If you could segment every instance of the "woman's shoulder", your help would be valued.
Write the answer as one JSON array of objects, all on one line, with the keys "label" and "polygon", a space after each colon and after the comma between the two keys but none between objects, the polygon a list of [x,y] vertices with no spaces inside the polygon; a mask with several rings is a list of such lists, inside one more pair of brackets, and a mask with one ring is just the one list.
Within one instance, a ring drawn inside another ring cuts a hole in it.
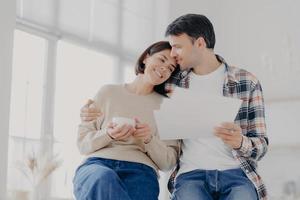
[{"label": "woman's shoulder", "polygon": [[97,94],[107,94],[116,92],[121,89],[122,89],[122,84],[107,84],[103,85],[98,91]]},{"label": "woman's shoulder", "polygon": [[102,101],[104,99],[109,97],[110,96],[111,96],[116,93],[120,93],[118,92],[122,89],[122,85],[120,84],[106,84],[102,86],[97,92],[94,99],[96,100],[94,101]]}]

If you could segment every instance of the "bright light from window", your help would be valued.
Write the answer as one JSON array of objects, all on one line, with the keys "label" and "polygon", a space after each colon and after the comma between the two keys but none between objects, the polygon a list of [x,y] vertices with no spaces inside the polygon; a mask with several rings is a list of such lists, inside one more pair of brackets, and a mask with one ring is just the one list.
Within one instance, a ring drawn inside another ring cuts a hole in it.
[{"label": "bright light from window", "polygon": [[21,31],[16,30],[14,38],[13,66],[12,85],[12,89],[10,113],[10,135],[30,138],[39,139],[41,128],[41,117],[43,86],[43,82],[45,55],[46,41],[43,39]]},{"label": "bright light from window", "polygon": [[135,65],[132,63],[126,63],[124,66],[124,77],[125,83],[132,82],[135,78],[136,77],[135,72]]},{"label": "bright light from window", "polygon": [[9,139],[9,153],[8,157],[9,161],[8,174],[8,186],[9,190],[21,189],[22,190],[28,190],[32,189],[30,183],[20,171],[16,169],[15,161],[21,161],[30,153],[34,151],[37,152],[38,144],[41,134],[41,124],[42,104],[43,88],[44,68],[46,48],[47,44],[46,40],[36,36],[17,30],[15,30],[14,35],[13,65],[12,74],[11,102],[10,109],[10,128],[9,133],[11,137]]},{"label": "bright light from window", "polygon": [[88,98],[93,98],[102,85],[112,83],[114,79],[115,65],[115,57],[110,55],[100,53],[90,50],[65,42],[59,42],[58,45],[57,55],[56,78],[55,108],[54,127],[54,135],[57,142],[54,147],[54,151],[59,153],[63,158],[64,160],[63,166],[54,174],[52,188],[52,196],[62,198],[68,198],[72,196],[72,181],[75,169],[76,169],[82,160],[76,146],[77,128],[80,121],[79,115],[80,109],[86,102]]}]

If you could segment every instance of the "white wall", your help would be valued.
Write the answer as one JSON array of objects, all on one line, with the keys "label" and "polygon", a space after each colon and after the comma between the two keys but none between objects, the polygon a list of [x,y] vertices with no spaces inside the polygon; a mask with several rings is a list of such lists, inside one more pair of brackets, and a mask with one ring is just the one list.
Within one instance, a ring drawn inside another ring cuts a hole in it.
[{"label": "white wall", "polygon": [[16,5],[14,0],[1,0],[0,3],[0,65],[0,125],[0,156],[1,160],[0,165],[0,199],[5,199],[6,191],[7,164],[8,135],[9,123],[10,92],[12,57],[13,36],[13,32],[15,20],[15,9]]},{"label": "white wall", "polygon": [[267,102],[266,109],[266,113],[267,131],[269,135],[270,142],[272,146],[282,147],[283,146],[295,146],[299,145],[299,149],[300,147],[299,125],[300,121],[299,115],[300,111],[300,101],[292,100],[288,100],[281,102]]},{"label": "white wall", "polygon": [[154,18],[155,24],[155,35],[154,39],[158,41],[159,40],[165,40],[164,33],[166,28],[169,23],[170,9],[170,2],[173,0],[165,0],[163,1],[159,0],[155,0],[155,20]]},{"label": "white wall", "polygon": [[265,93],[265,98],[270,99],[279,98],[300,97],[300,87],[293,87],[300,84],[300,25],[298,9],[300,6],[300,1],[292,0],[277,0],[279,1],[266,0],[262,1],[258,0],[248,1],[228,0],[224,1],[212,0],[189,0],[185,1],[177,0],[172,1],[171,16],[172,20],[183,14],[190,13],[197,13],[204,14],[210,18],[214,25],[216,33],[216,46],[215,51],[225,57],[229,63],[242,67],[257,75],[262,82]]}]

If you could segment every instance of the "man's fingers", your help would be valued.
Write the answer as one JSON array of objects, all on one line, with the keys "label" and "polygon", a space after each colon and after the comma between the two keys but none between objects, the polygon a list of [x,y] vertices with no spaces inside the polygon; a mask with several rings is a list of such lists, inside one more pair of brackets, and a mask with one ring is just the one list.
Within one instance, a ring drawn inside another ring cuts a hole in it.
[{"label": "man's fingers", "polygon": [[214,130],[214,132],[220,134],[232,135],[236,132],[232,132],[234,131],[226,128],[219,127],[215,127]]},{"label": "man's fingers", "polygon": [[232,136],[227,134],[220,133],[216,133],[216,137],[217,136],[225,140],[228,140],[232,139]]},{"label": "man's fingers", "polygon": [[241,134],[241,130],[240,126],[237,125],[231,122],[225,122],[221,124],[221,125],[214,128],[214,131],[217,133],[229,134],[234,135]]},{"label": "man's fingers", "polygon": [[82,121],[91,121],[97,119],[97,117],[81,117]]},{"label": "man's fingers", "polygon": [[83,107],[82,109],[81,107],[81,112],[84,113],[101,113],[101,111],[99,111],[99,110],[95,108]]},{"label": "man's fingers", "polygon": [[98,113],[80,113],[80,117],[96,117],[96,118],[100,116],[102,114]]},{"label": "man's fingers", "polygon": [[86,103],[87,104],[83,104],[85,105],[81,108],[81,110],[85,108],[89,108],[94,102],[93,100],[89,99],[88,100]]},{"label": "man's fingers", "polygon": [[240,126],[239,126],[232,122],[223,122],[221,125],[221,127],[228,129],[239,130],[241,130]]},{"label": "man's fingers", "polygon": [[81,108],[81,112],[92,112],[90,113],[96,112],[100,112],[96,107],[95,102],[93,100],[89,99],[88,99],[87,103]]},{"label": "man's fingers", "polygon": [[[102,115],[102,113],[100,112],[83,112],[81,109],[80,116],[81,120],[84,121],[91,121],[96,119]],[[87,109],[86,111],[88,111]]]},{"label": "man's fingers", "polygon": [[89,98],[86,104],[88,107],[92,104],[94,103],[94,101],[90,99]]}]

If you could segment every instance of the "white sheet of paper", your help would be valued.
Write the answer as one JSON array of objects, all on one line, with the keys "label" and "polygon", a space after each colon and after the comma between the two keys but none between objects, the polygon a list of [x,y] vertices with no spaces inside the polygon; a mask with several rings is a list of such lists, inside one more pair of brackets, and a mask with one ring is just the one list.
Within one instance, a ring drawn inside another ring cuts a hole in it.
[{"label": "white sheet of paper", "polygon": [[213,137],[213,128],[223,122],[233,122],[241,105],[242,100],[219,96],[207,96],[199,97],[194,95],[187,89],[177,88],[173,95],[170,99],[164,99],[164,100],[159,111],[154,112],[155,117],[159,134],[161,139],[183,139],[190,138]]}]

